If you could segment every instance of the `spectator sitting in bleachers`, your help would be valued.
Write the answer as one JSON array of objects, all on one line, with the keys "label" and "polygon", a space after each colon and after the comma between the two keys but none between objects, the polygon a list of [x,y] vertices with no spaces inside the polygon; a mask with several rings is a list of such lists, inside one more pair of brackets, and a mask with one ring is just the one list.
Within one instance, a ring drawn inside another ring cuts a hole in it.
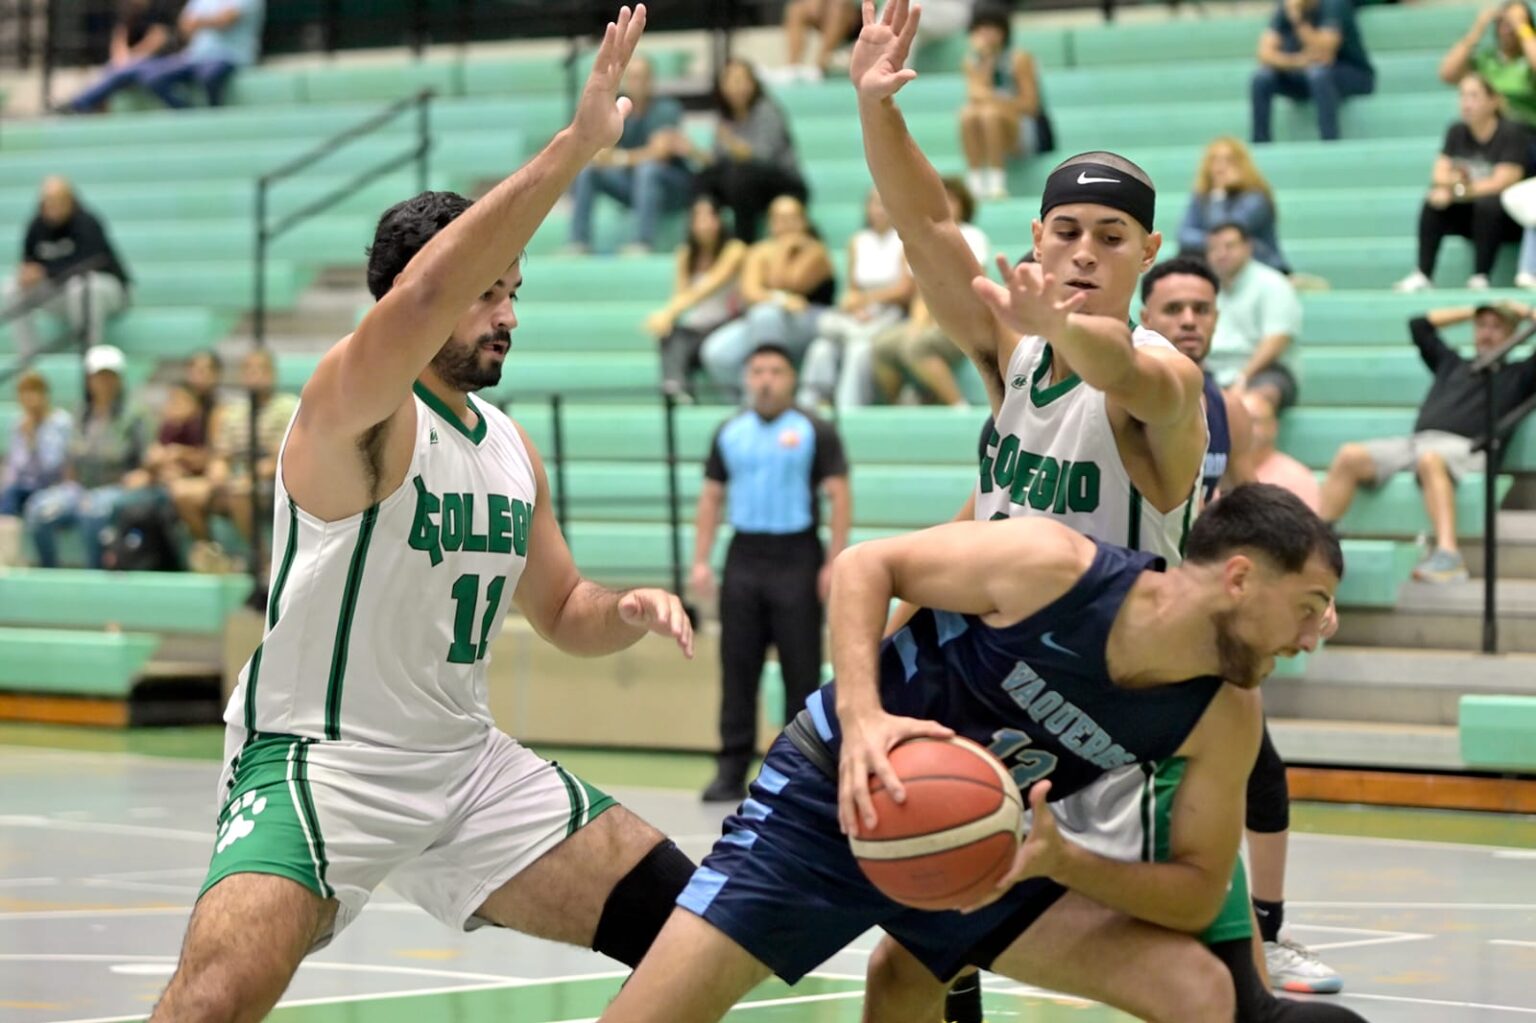
[{"label": "spectator sitting in bleachers", "polygon": [[[1483,471],[1484,454],[1473,451],[1473,440],[1484,434],[1486,417],[1485,380],[1471,372],[1471,362],[1446,344],[1439,330],[1472,320],[1475,351],[1486,354],[1507,342],[1521,321],[1531,318],[1531,308],[1513,301],[1470,308],[1439,308],[1410,321],[1411,336],[1433,379],[1420,407],[1412,436],[1345,443],[1336,453],[1322,487],[1320,515],[1331,523],[1344,517],[1359,486],[1379,487],[1398,472],[1413,469],[1418,477],[1425,507],[1434,531],[1435,550],[1414,570],[1414,578],[1432,582],[1451,582],[1466,579],[1468,574],[1457,544],[1454,483],[1466,474]],[[1535,354],[1522,362],[1502,365],[1495,377],[1495,420],[1504,415],[1536,391],[1536,358]]]},{"label": "spectator sitting in bleachers", "polygon": [[1442,239],[1449,233],[1471,239],[1474,253],[1473,272],[1466,287],[1481,290],[1490,287],[1489,277],[1500,245],[1519,239],[1520,228],[1504,209],[1499,194],[1522,178],[1528,143],[1526,130],[1499,115],[1499,99],[1482,76],[1469,72],[1459,84],[1461,118],[1449,127],[1431,173],[1431,188],[1419,214],[1418,269],[1395,285],[1399,292],[1414,292],[1430,288]]},{"label": "spectator sitting in bleachers", "polygon": [[245,393],[228,403],[216,415],[207,471],[202,476],[184,477],[172,484],[170,491],[178,512],[195,541],[189,562],[196,571],[221,570],[229,565],[224,553],[212,539],[211,518],[220,515],[230,519],[244,541],[250,545],[255,532],[251,496],[253,473],[250,456],[250,417],[254,408],[257,419],[257,455],[254,473],[262,516],[270,515],[277,453],[299,399],[295,396],[277,391],[274,359],[269,351],[260,349],[249,352],[241,363],[241,384]]},{"label": "spectator sitting in bleachers", "polygon": [[[79,203],[68,180],[53,175],[42,182],[38,209],[25,232],[20,265],[14,279],[7,285],[7,305],[24,301],[36,305],[11,323],[21,360],[25,361],[39,350],[34,317],[40,311],[63,319],[72,333],[83,334],[89,346],[102,343],[106,321],[128,307],[129,278],[98,217]],[[79,269],[88,262],[100,261],[92,270]]]},{"label": "spectator sitting in bleachers", "polygon": [[1248,457],[1255,481],[1279,486],[1293,493],[1315,512],[1320,509],[1320,488],[1315,476],[1302,462],[1277,449],[1278,421],[1271,403],[1252,391],[1243,395],[1243,405],[1252,429]]},{"label": "spectator sitting in bleachers", "polygon": [[646,329],[659,339],[663,392],[691,400],[693,396],[692,373],[702,368],[699,353],[707,336],[741,314],[740,278],[747,253],[747,244],[730,236],[721,212],[708,196],[700,196],[691,207],[687,239],[676,253],[676,275],[673,296],[666,306],[646,318]]},{"label": "spectator sitting in bleachers", "polygon": [[198,413],[204,437],[211,437],[213,432],[213,420],[217,411],[219,402],[218,388],[222,377],[222,361],[217,352],[210,348],[195,353],[188,358],[184,370],[183,381],[198,404]]},{"label": "spectator sitting in bleachers", "polygon": [[712,332],[705,340],[699,356],[713,384],[735,401],[740,395],[743,366],[748,355],[763,344],[778,345],[800,359],[813,338],[821,315],[835,300],[834,270],[828,250],[808,220],[802,202],[793,196],[782,196],[774,200],[768,211],[770,238],[752,245],[745,258],[741,281],[741,296],[747,307],[745,315]]},{"label": "spectator sitting in bleachers", "polygon": [[1208,235],[1207,260],[1220,279],[1218,302],[1219,317],[1205,367],[1223,389],[1257,393],[1278,413],[1296,403],[1298,382],[1287,362],[1301,333],[1302,307],[1294,287],[1285,275],[1257,260],[1247,232],[1241,225],[1230,223],[1216,226]]},{"label": "spectator sitting in bleachers", "polygon": [[[877,391],[887,403],[896,402],[907,378],[915,384],[924,399],[940,405],[963,406],[968,404],[959,386],[954,367],[965,357],[933,320],[921,295],[914,295],[909,318],[884,330],[875,336],[872,349],[874,382]],[[984,231],[971,222],[975,213],[975,201],[965,183],[957,177],[945,177],[943,182],[951,214],[972,253],[984,268],[992,263],[991,243]]]},{"label": "spectator sitting in bleachers", "polygon": [[656,234],[663,214],[686,207],[691,193],[694,176],[680,153],[686,150],[680,132],[684,110],[676,98],[654,95],[654,70],[649,60],[636,55],[625,72],[623,93],[634,105],[626,119],[618,145],[602,151],[578,174],[572,189],[571,249],[582,252],[590,250],[592,210],[599,191],[633,209],[634,232],[624,251],[647,254],[654,250]]},{"label": "spectator sitting in bleachers", "polygon": [[1277,235],[1277,213],[1271,188],[1256,166],[1248,149],[1236,138],[1224,136],[1212,141],[1205,150],[1187,210],[1177,236],[1180,249],[1187,254],[1204,255],[1209,232],[1216,224],[1239,223],[1247,233],[1253,247],[1254,258],[1286,275],[1292,271],[1280,251]]},{"label": "spectator sitting in bleachers", "polygon": [[1011,50],[1012,32],[1007,5],[987,4],[976,8],[969,27],[970,48],[962,64],[966,82],[966,100],[959,113],[960,136],[968,167],[967,185],[977,198],[998,199],[1007,198],[1006,164],[1011,157],[1032,155],[1054,149],[1051,126],[1044,109],[1035,59],[1026,49]]},{"label": "spectator sitting in bleachers", "polygon": [[13,425],[4,464],[0,469],[0,568],[20,563],[21,519],[33,495],[62,481],[72,428],[68,412],[51,406],[49,384],[39,373],[29,371],[21,374],[16,381],[16,395],[22,413]]},{"label": "spectator sitting in bleachers", "polygon": [[[1530,10],[1524,0],[1514,0],[1500,5],[1490,6],[1479,12],[1466,36],[1456,42],[1447,53],[1439,68],[1440,79],[1448,85],[1458,86],[1469,71],[1479,73],[1503,100],[1504,112],[1512,119],[1530,127],[1536,127],[1536,42],[1536,28],[1532,27]],[[1496,26],[1491,45],[1481,46],[1490,25]]]},{"label": "spectator sitting in bleachers", "polygon": [[209,106],[221,106],[228,82],[238,69],[256,63],[261,39],[265,0],[189,0],[178,21],[178,31],[187,44],[179,52],[150,60],[140,69],[139,83],[169,107],[184,108],[191,105],[179,91],[184,83],[195,81],[205,90]]},{"label": "spectator sitting in bleachers", "polygon": [[1340,138],[1339,113],[1343,98],[1373,93],[1376,75],[1365,50],[1351,0],[1278,0],[1274,17],[1262,34],[1258,46],[1259,68],[1251,80],[1252,140],[1257,143],[1271,142],[1272,101],[1277,93],[1297,100],[1311,100],[1316,109],[1320,135],[1324,141]]},{"label": "spectator sitting in bleachers", "polygon": [[206,472],[209,454],[207,424],[195,393],[189,385],[183,382],[173,384],[168,388],[155,441],[146,451],[141,466],[125,477],[124,486],[128,489],[159,487],[168,490],[184,478],[201,476]]},{"label": "spectator sitting in bleachers", "polygon": [[775,197],[788,194],[805,203],[809,194],[799,170],[795,150],[784,113],[766,93],[749,63],[734,58],[721,67],[714,94],[718,119],[711,155],[688,151],[706,165],[697,178],[697,187],[731,210],[736,236],[749,243],[756,242],[763,214]]},{"label": "spectator sitting in bleachers", "polygon": [[[787,65],[777,76],[784,81],[818,81],[824,79],[836,50],[857,36],[860,26],[860,0],[790,0],[784,5],[783,21]],[[807,36],[813,29],[817,33],[819,45],[816,60],[811,63],[806,62]]]},{"label": "spectator sitting in bleachers", "polygon": [[123,493],[125,479],[140,466],[148,435],[147,419],[127,395],[123,375],[127,362],[121,350],[111,345],[98,345],[88,350],[83,362],[87,378],[87,402],[74,426],[63,480],[33,495],[26,507],[23,518],[43,568],[58,565],[57,534],[62,527],[78,526],[84,543],[87,567],[100,568],[102,559],[101,531],[112,522]]},{"label": "spectator sitting in bleachers", "polygon": [[169,0],[122,0],[112,31],[108,63],[98,80],[61,108],[60,112],[86,113],[102,110],[107,99],[121,89],[138,84],[145,63],[170,51],[175,46],[176,6]]},{"label": "spectator sitting in bleachers", "polygon": [[853,407],[871,404],[874,396],[871,344],[877,333],[905,319],[916,288],[901,243],[877,191],[871,189],[866,198],[865,225],[848,240],[847,282],[837,308],[823,314],[816,328],[816,337],[806,351],[800,375],[799,405],[810,410],[835,400],[837,407]]}]

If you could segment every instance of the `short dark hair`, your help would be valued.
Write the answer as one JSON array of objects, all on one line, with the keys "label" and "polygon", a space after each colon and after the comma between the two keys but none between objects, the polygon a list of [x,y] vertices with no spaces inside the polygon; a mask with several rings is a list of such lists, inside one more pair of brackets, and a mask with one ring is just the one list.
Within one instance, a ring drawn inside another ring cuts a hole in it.
[{"label": "short dark hair", "polygon": [[415,255],[439,232],[468,209],[472,201],[454,192],[426,191],[390,207],[379,220],[372,245],[367,250],[367,286],[377,301],[390,291],[395,280]]},{"label": "short dark hair", "polygon": [[1190,531],[1185,548],[1186,562],[1210,564],[1221,561],[1244,548],[1258,552],[1288,575],[1300,572],[1313,554],[1320,556],[1338,578],[1343,578],[1345,564],[1336,532],[1294,494],[1276,485],[1258,483],[1242,485],[1223,495],[1199,515]]},{"label": "short dark hair", "polygon": [[955,175],[942,178],[942,184],[949,196],[953,198],[959,208],[960,221],[964,223],[970,223],[974,218],[976,210],[976,199],[962,177]]},{"label": "short dark hair", "polygon": [[1004,4],[985,1],[977,4],[968,27],[968,32],[984,27],[992,27],[999,30],[1003,38],[1003,46],[1005,50],[1011,46],[1011,25],[1009,8]]},{"label": "short dark hair", "polygon": [[1156,264],[1142,278],[1140,288],[1141,302],[1147,303],[1157,282],[1168,276],[1183,275],[1199,277],[1209,282],[1218,294],[1220,289],[1219,279],[1205,260],[1194,256],[1181,255]]},{"label": "short dark hair", "polygon": [[1155,185],[1148,173],[1136,163],[1123,155],[1109,151],[1102,150],[1080,153],[1062,160],[1052,171],[1053,174],[1062,169],[1085,163],[1093,163],[1108,167],[1129,175],[1155,191]]},{"label": "short dark hair", "polygon": [[793,370],[795,366],[794,360],[788,349],[778,343],[767,342],[758,345],[751,351],[743,363],[743,367],[754,359],[762,355],[772,355],[782,358]]},{"label": "short dark hair", "polygon": [[1252,238],[1249,230],[1239,222],[1229,220],[1220,222],[1210,227],[1206,233],[1208,238],[1223,231],[1235,231],[1244,242],[1248,241]]}]

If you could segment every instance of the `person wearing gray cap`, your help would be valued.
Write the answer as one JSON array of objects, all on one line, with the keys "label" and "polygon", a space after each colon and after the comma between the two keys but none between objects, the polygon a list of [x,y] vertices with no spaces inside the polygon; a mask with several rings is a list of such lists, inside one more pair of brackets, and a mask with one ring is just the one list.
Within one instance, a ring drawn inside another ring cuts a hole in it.
[{"label": "person wearing gray cap", "polygon": [[[1337,451],[1322,486],[1320,515],[1331,523],[1344,517],[1359,487],[1378,487],[1398,472],[1413,469],[1419,479],[1425,508],[1434,532],[1434,550],[1414,569],[1414,579],[1438,584],[1465,580],[1469,575],[1456,540],[1455,485],[1464,475],[1483,470],[1484,454],[1473,451],[1474,438],[1482,436],[1486,419],[1486,390],[1482,378],[1471,371],[1471,361],[1444,342],[1440,330],[1472,320],[1474,345],[1478,355],[1497,349],[1511,337],[1521,322],[1532,317],[1531,307],[1510,300],[1492,304],[1435,309],[1410,321],[1411,337],[1433,379],[1420,407],[1412,435],[1345,443]],[[1536,390],[1536,354],[1522,362],[1503,365],[1495,376],[1494,417],[1499,419]]]},{"label": "person wearing gray cap", "polygon": [[80,529],[88,567],[99,568],[102,564],[101,532],[112,522],[122,496],[124,476],[138,468],[150,436],[148,418],[128,401],[124,378],[126,360],[122,350],[110,345],[97,345],[88,350],[84,359],[87,399],[77,418],[69,452],[64,481],[39,492],[28,502],[23,516],[41,567],[55,567],[59,562],[57,533],[73,525]]}]

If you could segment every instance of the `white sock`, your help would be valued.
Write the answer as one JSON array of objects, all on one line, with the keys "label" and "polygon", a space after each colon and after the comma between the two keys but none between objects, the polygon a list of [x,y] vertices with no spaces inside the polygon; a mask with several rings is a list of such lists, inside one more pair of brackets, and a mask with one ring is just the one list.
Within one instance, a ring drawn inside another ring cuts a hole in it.
[{"label": "white sock", "polygon": [[988,194],[996,196],[1006,194],[1007,188],[1006,175],[1004,169],[999,167],[985,169]]},{"label": "white sock", "polygon": [[972,169],[966,171],[966,180],[967,188],[975,198],[983,198],[987,187],[987,182],[982,169]]}]

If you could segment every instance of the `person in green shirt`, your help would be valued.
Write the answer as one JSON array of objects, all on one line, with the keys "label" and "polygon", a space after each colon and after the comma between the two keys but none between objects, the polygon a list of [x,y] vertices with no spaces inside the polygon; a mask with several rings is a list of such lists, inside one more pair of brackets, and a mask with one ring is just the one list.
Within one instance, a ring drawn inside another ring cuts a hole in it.
[{"label": "person in green shirt", "polygon": [[[1505,111],[1511,119],[1530,127],[1536,127],[1536,44],[1536,29],[1533,25],[1530,9],[1523,0],[1513,1],[1488,7],[1477,16],[1467,34],[1453,45],[1442,60],[1439,70],[1440,80],[1455,87],[1470,70],[1481,74],[1503,100]],[[1490,44],[1484,45],[1490,25],[1496,27]]]}]

